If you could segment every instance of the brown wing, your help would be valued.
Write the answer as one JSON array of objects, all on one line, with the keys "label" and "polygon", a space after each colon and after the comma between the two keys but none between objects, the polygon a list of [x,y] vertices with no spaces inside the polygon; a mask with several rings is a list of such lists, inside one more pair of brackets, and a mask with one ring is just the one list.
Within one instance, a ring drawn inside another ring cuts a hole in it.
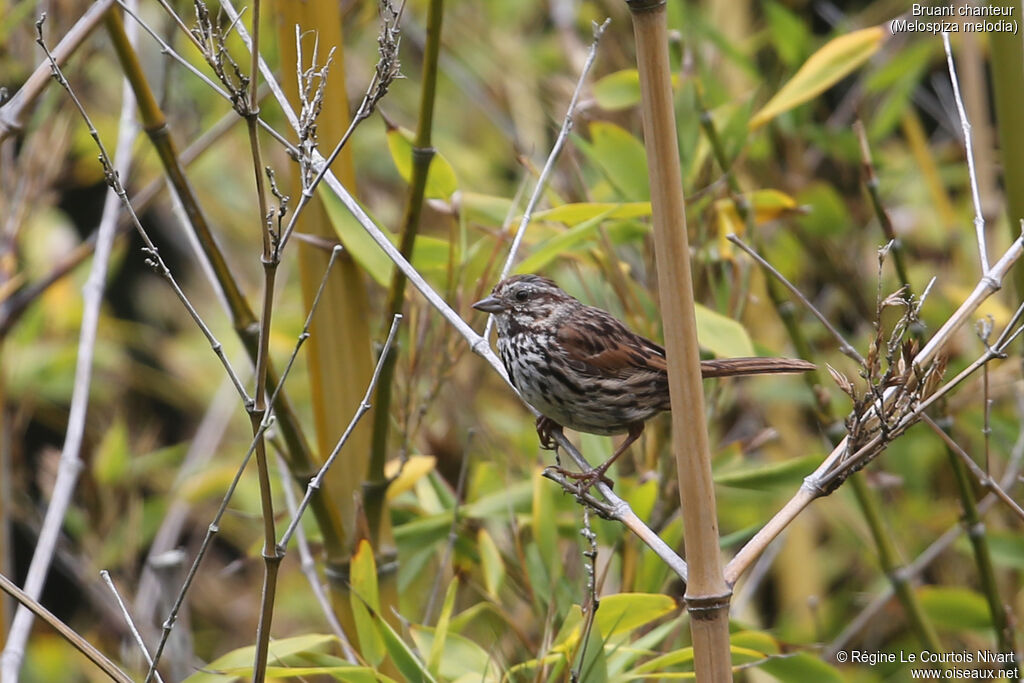
[{"label": "brown wing", "polygon": [[[621,322],[603,310],[592,307],[582,307],[558,330],[557,339],[565,353],[567,362],[578,372],[592,377],[609,378],[623,378],[647,371],[663,377],[667,371],[665,352],[661,346],[631,331]],[[803,372],[815,369],[815,364],[797,359],[762,357],[701,360],[702,377],[707,378],[764,374],[779,374]]]},{"label": "brown wing", "polygon": [[562,324],[557,334],[557,339],[565,354],[567,362],[578,372],[592,377],[609,378],[623,378],[645,371],[663,375],[667,371],[664,350],[653,342],[632,332],[610,314],[593,307],[583,307]]}]

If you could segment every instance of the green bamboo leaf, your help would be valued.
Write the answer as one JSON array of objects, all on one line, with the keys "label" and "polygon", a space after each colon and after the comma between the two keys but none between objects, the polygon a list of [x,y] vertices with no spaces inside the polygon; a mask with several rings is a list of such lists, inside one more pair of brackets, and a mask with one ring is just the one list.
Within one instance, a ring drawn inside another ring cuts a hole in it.
[{"label": "green bamboo leaf", "polygon": [[649,216],[651,212],[651,202],[635,202],[623,203],[601,202],[587,202],[585,203],[571,203],[535,213],[532,217],[534,221],[539,220],[564,223],[570,227],[599,216],[611,219],[623,219]]},{"label": "green bamboo leaf", "polygon": [[730,635],[730,644],[737,647],[757,651],[765,655],[779,654],[781,651],[781,647],[778,641],[769,634],[762,631],[748,631],[737,631]]},{"label": "green bamboo leaf", "polygon": [[[453,168],[444,156],[435,151],[428,171],[425,189],[425,198],[430,199],[438,199],[449,200],[458,188],[457,179]],[[414,136],[412,132],[401,127],[395,128],[388,128],[387,135],[387,141],[392,160],[401,176],[407,183],[411,181],[412,173],[412,160]]]},{"label": "green bamboo leaf", "polygon": [[378,615],[374,616],[388,654],[395,665],[406,681],[413,683],[421,683],[434,682],[435,679],[422,661],[385,620]]},{"label": "green bamboo leaf", "polygon": [[720,485],[746,489],[761,490],[769,490],[798,483],[821,462],[816,456],[808,456],[800,458],[764,465],[747,466],[740,470],[715,474],[714,481]]},{"label": "green bamboo leaf", "polygon": [[920,588],[917,592],[923,608],[928,616],[936,626],[954,632],[962,632],[970,630],[990,629],[992,624],[991,617],[987,601],[980,593],[966,588],[929,586]]},{"label": "green bamboo leaf", "polygon": [[512,209],[512,201],[507,198],[464,191],[459,193],[458,208],[468,221],[491,226],[502,226]]},{"label": "green bamboo leaf", "polygon": [[629,593],[619,593],[602,598],[594,620],[602,635],[606,638],[635,629],[670,613],[677,608],[677,604],[671,597],[661,594]]},{"label": "green bamboo leaf", "polygon": [[[594,83],[593,90],[594,97],[601,108],[610,111],[622,110],[637,105],[641,100],[641,93],[637,69],[623,69],[600,78]],[[671,83],[673,90],[677,89],[679,85],[679,74],[672,74]]]},{"label": "green bamboo leaf", "polygon": [[533,477],[534,490],[531,523],[534,543],[539,551],[539,556],[545,560],[544,565],[548,572],[546,576],[556,576],[551,571],[558,562],[560,557],[557,547],[557,527],[555,523],[555,503],[553,499],[555,488],[549,485],[547,480],[541,474],[541,469],[535,469]]},{"label": "green bamboo leaf", "polygon": [[878,51],[887,33],[883,26],[875,26],[840,36],[830,41],[812,55],[797,72],[761,110],[750,119],[749,128],[753,131],[782,113],[810,100],[853,71]]},{"label": "green bamboo leaf", "polygon": [[786,683],[842,683],[846,680],[835,667],[821,660],[820,657],[801,652],[793,655],[779,656],[773,656],[753,666],[758,669],[763,671]]},{"label": "green bamboo leaf", "polygon": [[635,201],[646,201],[650,198],[649,182],[646,159],[646,153],[642,142],[625,129],[609,122],[595,121],[589,127],[591,139],[589,147],[580,147],[600,168],[604,174],[624,199]]},{"label": "green bamboo leaf", "polygon": [[606,110],[613,111],[629,108],[639,103],[641,99],[641,93],[637,69],[624,69],[607,75],[597,80],[593,86],[593,92],[595,99],[600,107]]},{"label": "green bamboo leaf", "polygon": [[[448,273],[449,260],[453,257],[450,242],[446,239],[428,235],[416,235],[411,262],[417,270],[426,277],[441,277]],[[458,250],[456,248],[454,256],[455,263],[459,262]]]},{"label": "green bamboo leaf", "polygon": [[504,580],[506,569],[499,550],[495,542],[485,528],[480,528],[477,535],[477,545],[480,556],[482,573],[485,587],[489,595],[496,598]]},{"label": "green bamboo leaf", "polygon": [[[222,683],[251,677],[255,652],[255,646],[246,646],[227,653],[210,662],[203,672],[199,672],[186,679],[186,683]],[[322,650],[332,643],[337,643],[337,637],[330,634],[306,634],[299,636],[273,640],[269,647],[268,660],[277,662],[289,660],[295,656]]]},{"label": "green bamboo leaf", "polygon": [[94,477],[99,484],[106,486],[116,486],[124,483],[130,471],[131,460],[127,427],[123,419],[116,419],[105,433],[94,456],[91,469]]},{"label": "green bamboo leaf", "polygon": [[[381,286],[385,287],[389,286],[393,263],[367,233],[355,218],[334,194],[322,185],[319,193],[336,234],[349,255]],[[388,233],[388,237],[394,241],[393,237]]]},{"label": "green bamboo leaf", "polygon": [[378,667],[384,658],[386,647],[383,637],[376,623],[382,620],[379,615],[380,606],[376,567],[372,547],[368,541],[363,538],[352,558],[350,567],[351,595],[351,606],[362,656],[370,666]]},{"label": "green bamboo leaf", "polygon": [[[605,638],[597,627],[588,632],[586,641],[575,654],[573,664],[579,671],[579,680],[589,683],[606,683],[609,679],[609,670],[605,646]],[[604,606],[602,597],[602,605],[596,614],[599,615]]]},{"label": "green bamboo leaf", "polygon": [[[268,666],[266,670],[266,680],[298,680],[303,677],[316,676],[330,676],[336,680],[345,683],[390,683],[394,680],[377,672],[373,668],[345,664],[333,666],[294,666],[290,667],[276,666]],[[222,682],[251,679],[252,675],[252,666],[235,669],[225,672],[224,676],[215,679]],[[186,680],[192,683],[192,678]]]},{"label": "green bamboo leaf", "polygon": [[539,271],[556,259],[593,236],[602,222],[614,209],[608,209],[604,213],[582,223],[543,242],[525,259],[515,268],[515,273],[531,273]]},{"label": "green bamboo leaf", "polygon": [[[660,680],[694,680],[695,674],[691,671],[684,671],[668,672],[664,670],[668,667],[676,667],[689,665],[693,662],[694,656],[692,645],[672,651],[651,659],[638,666],[631,672],[635,677],[644,679],[653,678]],[[756,649],[730,644],[730,652],[733,665],[747,664],[766,659],[769,655]]]},{"label": "green bamboo leaf", "polygon": [[[470,639],[450,631],[443,642],[442,654],[439,660],[438,676],[445,680],[456,681],[468,676],[470,680],[480,683],[497,683],[500,679],[500,671],[486,650]],[[417,649],[422,652],[431,651],[438,645],[438,630],[419,625],[411,625],[410,632]]]},{"label": "green bamboo leaf", "polygon": [[806,21],[795,13],[776,2],[770,1],[763,4],[763,9],[773,45],[783,63],[788,66],[794,66],[809,49],[809,45],[812,35],[809,27]]},{"label": "green bamboo leaf", "polygon": [[[1024,570],[1024,537],[1015,532],[988,531],[986,534],[990,550],[993,558],[997,564]],[[958,541],[956,546],[961,552],[968,553],[972,552],[969,542],[966,537],[961,537]]]},{"label": "green bamboo leaf", "polygon": [[698,339],[700,346],[710,351],[717,357],[743,357],[755,355],[753,344],[745,328],[738,322],[697,303],[694,308],[696,320]]},{"label": "green bamboo leaf", "polygon": [[449,624],[454,604],[458,582],[458,577],[453,577],[448,586],[441,612],[438,619],[437,625],[434,630],[434,637],[430,648],[420,649],[429,653],[427,664],[429,670],[434,674],[438,674],[442,655],[448,635]]},{"label": "green bamboo leaf", "polygon": [[[649,660],[636,667],[631,673],[635,675],[646,674],[663,673],[664,667],[684,665],[690,664],[693,660],[693,647],[686,647],[671,651]],[[691,678],[694,674],[691,672],[679,672],[682,674],[687,674]]]}]

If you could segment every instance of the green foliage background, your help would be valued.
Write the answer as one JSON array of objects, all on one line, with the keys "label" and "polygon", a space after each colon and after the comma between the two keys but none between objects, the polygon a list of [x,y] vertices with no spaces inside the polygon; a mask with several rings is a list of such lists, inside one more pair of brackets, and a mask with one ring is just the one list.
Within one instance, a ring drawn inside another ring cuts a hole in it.
[{"label": "green foliage background", "polygon": [[[878,1],[824,21],[809,2],[738,3],[727,12],[710,3],[670,2],[677,116],[704,351],[717,355],[795,355],[759,269],[723,238],[733,230],[757,246],[863,353],[876,332],[876,299],[901,287],[890,255],[880,267],[878,249],[887,241],[865,188],[854,120],[862,121],[913,293],[920,295],[935,277],[922,313],[925,336],[946,319],[980,278],[967,168],[938,35],[867,33],[851,53],[832,54],[831,75],[794,76],[830,39],[881,24],[903,9]],[[617,524],[596,519],[598,609],[593,632],[583,629],[588,577],[580,506],[539,473],[553,455],[539,450],[531,416],[413,289],[408,289],[392,403],[388,504],[397,551],[397,604],[379,596],[373,550],[351,538],[354,644],[363,662],[346,663],[290,547],[279,579],[270,675],[343,680],[563,680],[577,663],[586,681],[686,678],[692,659],[681,585],[646,547]],[[543,272],[584,302],[609,309],[646,337],[660,338],[646,173],[629,14],[624,2],[539,3],[447,2],[433,133],[434,158],[412,263],[478,331],[485,319],[469,307],[494,284],[524,202],[556,134],[591,36],[591,21],[612,17],[568,145],[524,240],[517,272]],[[137,588],[148,546],[175,505],[188,519],[177,541],[190,561],[252,436],[215,356],[163,281],[147,270],[132,236],[118,240],[98,337],[82,474],[45,604],[132,672],[143,669],[97,572],[107,568],[128,597]],[[739,584],[733,615],[733,661],[745,681],[904,680],[907,664],[843,665],[822,656],[888,581],[863,513],[848,486],[814,505],[786,532],[754,588]],[[8,327],[2,340],[4,574],[21,579],[53,480],[71,398],[85,267],[76,268],[48,288]],[[798,377],[707,383],[723,554],[729,556],[778,509],[829,450],[812,391]],[[104,187],[95,149],[63,93],[52,86],[33,111],[16,147],[26,194],[5,185],[5,243],[0,249],[0,306],[44,276],[94,229]],[[259,605],[261,529],[258,484],[252,470],[243,477],[187,602],[195,682],[248,677]],[[961,521],[958,488],[941,440],[919,425],[862,474],[905,565]],[[405,6],[401,79],[350,141],[358,197],[377,222],[397,236],[411,173],[411,137],[418,113],[425,0]],[[262,283],[253,182],[244,125],[235,125],[189,167],[189,178],[251,303],[259,301]],[[947,651],[997,650],[991,617],[969,544],[961,537],[913,579],[913,587]],[[998,479],[1020,436],[1019,359],[1014,356],[968,382],[944,406],[952,436]],[[658,417],[615,475],[617,493],[674,548],[683,548],[667,420]],[[963,81],[983,84],[970,105],[991,258],[1003,253],[1013,233],[1003,205],[984,70],[971,72],[964,54],[987,55],[987,36],[953,36]],[[143,38],[138,49],[180,145],[196,138],[231,108]],[[234,363],[246,367],[240,345],[164,194],[144,216],[176,274]],[[66,72],[106,141],[116,138],[121,81],[118,64],[100,31],[72,59]],[[366,280],[373,342],[382,342],[391,265],[337,201],[322,193],[334,230]],[[1022,521],[997,503],[983,517],[1001,600],[1013,616],[1021,612]],[[33,42],[34,4],[0,0],[0,81],[13,91],[42,59]],[[372,2],[344,4],[346,91],[362,94],[376,60],[377,13]],[[23,680],[99,680],[94,670],[44,625],[35,626]],[[841,647],[875,652],[917,652],[923,647],[894,599]],[[287,359],[306,316],[292,251],[283,263],[270,348],[277,362]],[[795,316],[814,362],[856,378],[858,370],[806,310]],[[701,121],[707,116],[721,137],[730,173],[755,212],[745,224]],[[287,388],[313,438],[308,368],[302,353]],[[148,141],[140,136],[129,189],[142,187],[163,173]],[[983,341],[966,329],[954,344],[949,376],[983,352]],[[1020,297],[1009,287],[980,311],[1001,330]],[[56,39],[81,12],[84,3],[57,0],[48,28]],[[614,440],[580,434],[581,450],[595,463],[611,454]],[[814,388],[840,417],[851,402],[828,380]],[[797,96],[756,126],[750,122],[786,86]],[[268,162],[283,176],[291,162],[268,141]],[[167,19],[155,3],[143,3],[143,16],[158,26]],[[320,531],[308,515],[303,524],[318,559]],[[269,99],[263,114],[278,130],[287,124]],[[275,499],[282,501],[291,480],[277,472]],[[203,63],[178,36],[176,46],[190,61]],[[268,38],[263,53],[275,65],[278,47]],[[199,462],[183,467],[190,448],[203,451]],[[335,414],[338,435],[351,416]],[[161,614],[142,633],[157,634]]]}]

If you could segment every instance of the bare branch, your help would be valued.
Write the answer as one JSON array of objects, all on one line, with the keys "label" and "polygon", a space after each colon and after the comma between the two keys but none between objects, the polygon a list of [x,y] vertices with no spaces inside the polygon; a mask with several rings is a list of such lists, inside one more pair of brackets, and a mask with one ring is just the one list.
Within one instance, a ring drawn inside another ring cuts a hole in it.
[{"label": "bare branch", "polygon": [[985,226],[979,193],[977,176],[974,159],[974,153],[971,132],[971,128],[963,102],[948,33],[943,30],[942,37],[951,82],[957,109],[960,118],[964,140],[972,198],[975,211],[974,223],[978,245],[982,275],[988,274],[989,269],[985,232]]}]

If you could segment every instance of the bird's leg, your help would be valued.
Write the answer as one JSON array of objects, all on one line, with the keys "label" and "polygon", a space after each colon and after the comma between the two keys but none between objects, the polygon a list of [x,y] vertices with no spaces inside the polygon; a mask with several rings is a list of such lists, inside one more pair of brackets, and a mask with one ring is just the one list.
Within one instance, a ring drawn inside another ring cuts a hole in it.
[{"label": "bird's leg", "polygon": [[563,426],[545,416],[541,415],[536,420],[536,427],[541,447],[546,450],[556,450],[557,446],[555,435],[563,433]]},{"label": "bird's leg", "polygon": [[630,425],[626,439],[606,461],[597,467],[583,472],[572,472],[560,469],[561,473],[571,478],[581,481],[581,492],[585,491],[599,481],[611,486],[613,482],[605,476],[607,470],[640,436],[644,429],[644,422],[637,422]]}]

